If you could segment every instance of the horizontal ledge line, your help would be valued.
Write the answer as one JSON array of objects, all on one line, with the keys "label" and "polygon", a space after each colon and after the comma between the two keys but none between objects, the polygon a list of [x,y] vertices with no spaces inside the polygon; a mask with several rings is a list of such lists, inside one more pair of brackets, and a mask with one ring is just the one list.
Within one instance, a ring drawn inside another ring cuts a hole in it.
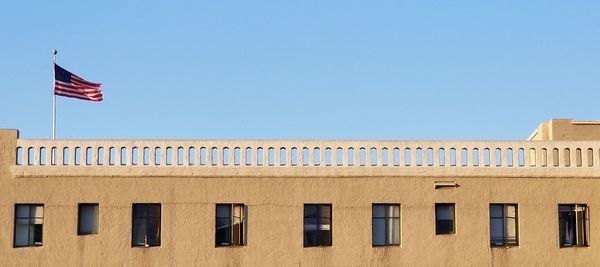
[{"label": "horizontal ledge line", "polygon": [[141,167],[131,166],[113,166],[109,167],[87,166],[76,167],[60,166],[47,167],[33,166],[11,166],[12,176],[18,178],[29,177],[87,177],[140,178],[153,177],[176,178],[180,177],[229,178],[247,177],[284,178],[324,177],[336,178],[401,177],[417,178],[422,177],[449,178],[591,178],[595,179],[600,178],[600,168],[555,168],[551,167],[539,168],[484,168],[455,168],[433,167],[418,168],[362,167],[250,167],[194,167],[186,166],[172,167],[150,166]]}]

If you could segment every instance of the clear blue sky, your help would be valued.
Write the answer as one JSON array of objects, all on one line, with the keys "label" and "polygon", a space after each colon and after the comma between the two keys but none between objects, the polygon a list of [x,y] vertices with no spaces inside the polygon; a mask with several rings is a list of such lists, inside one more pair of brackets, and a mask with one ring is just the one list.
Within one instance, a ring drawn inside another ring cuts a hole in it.
[{"label": "clear blue sky", "polygon": [[0,91],[0,128],[18,128],[22,138],[51,138],[52,78],[51,49],[58,49],[58,64],[90,81],[103,83],[105,101],[97,103],[65,98],[58,98],[58,138],[81,139],[94,138],[273,139],[525,139],[540,121],[556,118],[600,119],[600,1],[345,1],[191,1],[187,2],[155,1],[6,1],[0,9]]}]

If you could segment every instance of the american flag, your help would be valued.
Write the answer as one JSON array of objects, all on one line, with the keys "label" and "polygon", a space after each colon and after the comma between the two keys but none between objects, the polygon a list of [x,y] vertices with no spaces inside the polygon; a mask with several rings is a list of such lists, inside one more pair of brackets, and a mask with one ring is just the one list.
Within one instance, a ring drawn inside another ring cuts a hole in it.
[{"label": "american flag", "polygon": [[101,88],[101,84],[97,83],[93,83],[85,80],[78,76],[64,69],[58,65],[54,63],[55,75],[54,94],[60,96],[80,99],[85,100],[98,102],[103,100],[103,97]]}]

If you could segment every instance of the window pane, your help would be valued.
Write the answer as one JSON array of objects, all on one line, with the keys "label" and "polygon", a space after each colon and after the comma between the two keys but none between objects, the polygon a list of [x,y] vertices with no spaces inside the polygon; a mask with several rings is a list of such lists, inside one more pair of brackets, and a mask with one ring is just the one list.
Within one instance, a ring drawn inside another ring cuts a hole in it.
[{"label": "window pane", "polygon": [[318,231],[309,230],[305,230],[304,233],[304,246],[306,247],[317,246],[318,244],[317,239],[317,235]]},{"label": "window pane", "polygon": [[388,220],[388,243],[396,245],[400,244],[400,220],[397,218],[393,218]]},{"label": "window pane", "polygon": [[448,204],[438,204],[440,205],[436,205],[436,218],[439,220],[453,220],[454,217],[453,206]]},{"label": "window pane", "polygon": [[147,228],[146,219],[144,218],[134,218],[133,221],[133,239],[132,241],[134,246],[143,246],[146,244],[147,240],[146,234],[147,232]]},{"label": "window pane", "polygon": [[331,231],[318,231],[319,238],[319,242],[318,245],[331,245]]},{"label": "window pane", "polygon": [[38,245],[42,245],[43,226],[42,224],[35,224],[33,227],[33,236],[32,234],[33,240],[33,244]]},{"label": "window pane", "polygon": [[243,205],[234,205],[233,208],[234,206],[233,216],[238,218],[242,218],[243,214]]},{"label": "window pane", "polygon": [[29,220],[27,219],[16,219],[15,230],[15,236],[14,245],[17,246],[25,246],[29,245]]},{"label": "window pane", "polygon": [[318,230],[331,230],[331,221],[330,219],[322,218]]},{"label": "window pane", "polygon": [[149,245],[155,246],[160,245],[160,218],[151,218],[149,219],[148,220],[147,241]]},{"label": "window pane", "polygon": [[492,217],[499,218],[503,217],[503,205],[493,204],[495,205],[490,205],[490,216]]},{"label": "window pane", "polygon": [[97,233],[98,231],[98,205],[92,205],[87,204],[79,206],[79,227],[78,231],[80,234]]},{"label": "window pane", "polygon": [[562,212],[569,212],[574,210],[574,205],[559,205],[559,211]]},{"label": "window pane", "polygon": [[373,238],[373,245],[378,246],[380,246],[385,245],[386,235],[385,219],[381,218],[382,219],[376,219],[374,218],[372,224],[373,222],[372,228],[373,226],[372,232]]},{"label": "window pane", "polygon": [[516,218],[517,215],[516,210],[516,205],[506,205],[506,217]]},{"label": "window pane", "polygon": [[372,216],[375,217],[385,217],[385,205],[373,205]]},{"label": "window pane", "polygon": [[133,216],[136,217],[140,218],[141,217],[147,217],[148,215],[147,209],[147,205],[143,204],[133,204]]},{"label": "window pane", "polygon": [[29,205],[16,205],[16,217],[19,218],[28,218],[29,216]]},{"label": "window pane", "polygon": [[499,245],[503,245],[504,235],[504,228],[503,219],[501,218],[494,218],[490,220],[490,231],[492,243],[499,243]]},{"label": "window pane", "polygon": [[231,227],[230,222],[231,222],[229,218],[224,218],[220,219],[217,219],[216,232],[216,241],[215,241],[217,246],[230,245],[231,235]]},{"label": "window pane", "polygon": [[31,217],[43,218],[43,206],[39,205],[34,205],[30,207]]},{"label": "window pane", "polygon": [[449,234],[454,233],[454,229],[453,220],[438,220],[436,226],[436,234]]},{"label": "window pane", "polygon": [[35,241],[35,229],[34,225],[30,224],[29,223],[28,232],[28,245],[33,245]]},{"label": "window pane", "polygon": [[315,218],[305,218],[304,221],[304,230],[317,230],[317,219]]},{"label": "window pane", "polygon": [[148,207],[148,216],[151,217],[160,217],[161,213],[161,206],[157,204],[149,204]]},{"label": "window pane", "polygon": [[318,213],[318,210],[317,205],[305,205],[304,208],[304,217],[317,217]]},{"label": "window pane", "polygon": [[507,238],[510,238],[515,239],[516,237],[516,219],[514,218],[507,218],[506,220],[506,224]]},{"label": "window pane", "polygon": [[399,205],[388,205],[387,214],[390,217],[399,217]]},{"label": "window pane", "polygon": [[575,213],[570,211],[562,211],[559,215],[559,228],[561,239],[561,245],[566,246],[571,246],[575,245],[575,238],[576,234],[575,229]]},{"label": "window pane", "polygon": [[244,225],[242,223],[238,222],[234,222],[233,228],[232,239],[232,243],[237,245],[241,245],[244,243],[243,240],[243,229]]},{"label": "window pane", "polygon": [[576,216],[577,223],[576,227],[577,233],[577,245],[583,246],[586,245],[585,230],[586,226],[585,225],[585,213],[582,209],[578,209]]},{"label": "window pane", "polygon": [[320,215],[322,217],[326,218],[330,218],[331,216],[331,207],[327,205],[320,205],[321,210]]},{"label": "window pane", "polygon": [[217,205],[216,212],[216,216],[220,218],[230,218],[231,214],[230,213],[231,209],[231,205],[227,205],[219,204],[221,205]]}]

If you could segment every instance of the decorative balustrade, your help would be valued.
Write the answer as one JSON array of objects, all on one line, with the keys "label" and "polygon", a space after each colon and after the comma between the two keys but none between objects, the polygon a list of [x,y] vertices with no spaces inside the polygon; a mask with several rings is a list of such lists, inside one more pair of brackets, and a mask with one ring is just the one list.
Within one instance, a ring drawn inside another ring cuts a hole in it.
[{"label": "decorative balustrade", "polygon": [[212,167],[321,167],[355,167],[366,168],[373,167],[420,168],[435,167],[462,168],[485,167],[497,168],[502,167],[521,168],[544,167],[567,167],[598,168],[600,164],[600,141],[333,141],[305,141],[201,140],[195,141],[161,140],[38,140],[18,139],[17,144],[17,154],[16,165],[27,166],[154,166],[176,167],[183,166]]}]

